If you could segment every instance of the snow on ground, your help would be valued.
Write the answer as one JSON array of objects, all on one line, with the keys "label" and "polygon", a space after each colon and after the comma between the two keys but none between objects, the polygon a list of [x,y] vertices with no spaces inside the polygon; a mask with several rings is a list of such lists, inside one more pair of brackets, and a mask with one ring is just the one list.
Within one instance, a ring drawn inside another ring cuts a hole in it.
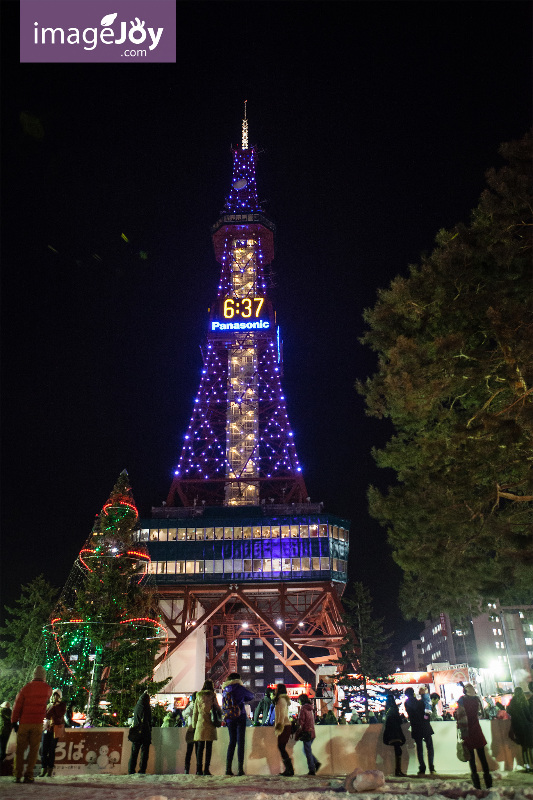
[{"label": "snow on ground", "polygon": [[[81,774],[52,778],[36,779],[34,784],[15,784],[12,777],[0,777],[0,797],[4,800],[32,799],[39,800],[268,800],[275,798],[282,800],[337,800],[341,797],[348,799],[355,796],[344,791],[344,777],[298,776],[291,779],[277,776],[252,776],[228,778],[220,776],[198,777],[191,775],[101,775]],[[423,797],[430,797],[434,800],[458,800],[468,796],[470,800],[533,800],[533,775],[520,771],[502,773],[494,773],[494,786],[491,792],[474,790],[466,775],[462,777],[437,776],[423,780],[409,777],[402,779],[387,779],[386,785],[378,792],[357,795],[362,800],[419,800]]]}]

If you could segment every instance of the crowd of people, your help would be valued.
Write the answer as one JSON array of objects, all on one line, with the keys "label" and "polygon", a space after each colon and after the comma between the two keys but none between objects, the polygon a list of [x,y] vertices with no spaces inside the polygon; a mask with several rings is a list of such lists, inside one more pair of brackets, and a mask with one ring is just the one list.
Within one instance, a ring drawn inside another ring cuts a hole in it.
[{"label": "crowd of people", "polygon": [[[239,674],[234,672],[223,682],[220,705],[212,680],[206,680],[200,690],[192,695],[183,711],[176,705],[165,716],[161,727],[186,726],[184,773],[190,774],[193,753],[195,757],[196,776],[209,776],[214,742],[218,739],[217,729],[223,725],[228,729],[229,739],[226,754],[226,776],[245,775],[245,730],[250,724],[273,727],[285,777],[294,776],[294,765],[287,748],[290,737],[302,743],[309,775],[315,775],[321,766],[312,750],[316,724],[342,724],[343,714],[337,719],[331,707],[318,715],[308,694],[299,694],[297,713],[291,713],[291,699],[284,683],[268,689],[251,717],[250,704],[255,696],[243,683]],[[32,783],[40,747],[41,753],[41,777],[52,777],[57,743],[64,735],[65,726],[74,725],[71,706],[67,707],[59,688],[53,689],[48,685],[44,668],[40,665],[34,669],[33,679],[19,690],[12,709],[9,700],[0,704],[0,762],[4,760],[11,732],[16,730],[16,749],[14,767],[15,782]],[[465,685],[453,717],[469,764],[474,788],[481,789],[476,757],[480,764],[487,790],[493,785],[485,751],[486,741],[479,720],[484,717],[490,719],[511,718],[509,737],[521,747],[524,770],[533,773],[533,681],[528,696],[517,686],[506,709],[500,702],[488,703],[485,712],[473,685]],[[405,777],[402,767],[402,748],[406,741],[403,726],[409,723],[412,738],[415,743],[420,776],[435,773],[432,721],[444,719],[437,713],[438,693],[429,694],[422,687],[417,698],[413,687],[405,689],[404,716],[393,693],[388,694],[383,712],[368,711],[365,721],[383,723],[383,743],[394,748],[396,777]],[[135,774],[140,754],[139,773],[146,774],[152,735],[153,718],[149,692],[143,691],[134,709],[129,735],[132,744],[128,773]],[[350,724],[361,723],[361,715],[353,711]],[[235,750],[237,754],[236,774],[234,770]],[[23,757],[28,750],[26,765]]]},{"label": "crowd of people", "polygon": [[[228,729],[229,739],[226,754],[226,776],[244,776],[245,741],[246,729],[251,721],[246,707],[254,698],[254,694],[244,686],[239,673],[231,673],[222,685],[222,703],[220,707],[212,680],[206,680],[201,690],[193,694],[183,712],[176,707],[165,715],[162,727],[170,727],[173,723],[187,727],[185,738],[186,746],[184,773],[190,774],[193,752],[195,756],[197,776],[209,776],[213,744],[218,738],[217,729],[223,725]],[[289,711],[291,702],[285,684],[278,684],[274,690],[269,688],[254,712],[254,724],[274,727],[278,748],[284,768],[282,775],[287,777],[294,776],[293,762],[285,747],[292,735],[302,743],[310,775],[315,775],[321,765],[312,752],[312,742],[315,737],[315,716],[309,696],[303,693],[298,697],[299,711],[296,717],[291,717]],[[128,768],[130,774],[136,773],[137,761],[140,752],[139,773],[145,774],[151,740],[151,710],[148,693],[144,692],[136,705],[130,731],[132,750]],[[237,767],[234,773],[235,750],[237,754]]]}]

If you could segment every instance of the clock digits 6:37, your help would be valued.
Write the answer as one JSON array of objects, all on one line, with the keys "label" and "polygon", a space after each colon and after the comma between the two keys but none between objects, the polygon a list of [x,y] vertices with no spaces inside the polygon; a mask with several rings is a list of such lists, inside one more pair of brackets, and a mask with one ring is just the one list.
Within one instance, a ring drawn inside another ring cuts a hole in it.
[{"label": "clock digits 6:37", "polygon": [[223,315],[225,319],[231,319],[236,316],[247,319],[253,317],[258,318],[264,303],[264,297],[248,297],[240,298],[228,297],[224,299],[223,308]]}]

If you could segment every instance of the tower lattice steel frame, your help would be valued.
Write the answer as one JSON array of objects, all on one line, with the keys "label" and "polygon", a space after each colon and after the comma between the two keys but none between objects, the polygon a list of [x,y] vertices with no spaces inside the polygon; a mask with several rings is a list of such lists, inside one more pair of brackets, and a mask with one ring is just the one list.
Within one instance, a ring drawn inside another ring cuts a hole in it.
[{"label": "tower lattice steel frame", "polygon": [[[146,541],[161,601],[160,610],[169,631],[169,657],[198,629],[204,627],[207,641],[206,673],[219,681],[236,668],[239,639],[252,635],[263,641],[302,684],[322,664],[337,660],[345,635],[340,598],[346,582],[349,522],[323,513],[322,504],[310,503],[296,452],[281,383],[281,349],[275,313],[267,291],[267,272],[274,255],[274,226],[258,204],[255,176],[257,149],[248,145],[248,124],[245,105],[241,146],[233,149],[233,172],[231,189],[220,217],[212,228],[215,255],[222,268],[217,298],[211,307],[201,382],[165,507],[152,509],[152,519],[140,521],[139,541]],[[282,654],[272,646],[274,637],[283,643]]]}]

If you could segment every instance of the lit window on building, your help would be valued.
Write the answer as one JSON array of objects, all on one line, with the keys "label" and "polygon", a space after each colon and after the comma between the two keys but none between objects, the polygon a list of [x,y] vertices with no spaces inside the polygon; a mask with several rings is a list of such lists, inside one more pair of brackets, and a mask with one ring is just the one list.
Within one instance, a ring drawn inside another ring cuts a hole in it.
[{"label": "lit window on building", "polygon": [[264,658],[264,654],[262,650],[256,650],[255,653],[255,659],[262,659]]},{"label": "lit window on building", "polygon": [[263,673],[264,671],[264,665],[260,664],[256,665],[255,666],[255,672],[258,673]]},{"label": "lit window on building", "polygon": [[241,658],[244,660],[250,660],[251,657],[250,652],[242,652],[241,654]]},{"label": "lit window on building", "polygon": [[244,673],[249,673],[250,671],[250,665],[246,664],[243,664],[241,667],[241,671]]},{"label": "lit window on building", "polygon": [[265,682],[264,683],[264,679],[256,679],[255,682],[255,686],[258,687],[263,687]]},{"label": "lit window on building", "polygon": [[277,673],[283,673],[283,665],[279,664],[275,664],[274,667],[274,672]]}]

